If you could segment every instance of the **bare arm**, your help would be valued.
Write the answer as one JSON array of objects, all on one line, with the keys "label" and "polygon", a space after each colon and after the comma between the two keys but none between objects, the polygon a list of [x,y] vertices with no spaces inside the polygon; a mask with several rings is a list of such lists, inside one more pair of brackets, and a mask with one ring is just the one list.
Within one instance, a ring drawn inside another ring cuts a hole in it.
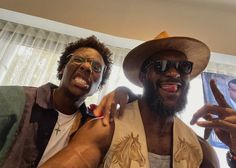
[{"label": "bare arm", "polygon": [[[114,115],[118,116],[123,114],[124,109],[126,104],[131,101],[137,99],[137,96],[129,89],[125,87],[119,87],[107,95],[103,97],[102,101],[97,107],[93,113],[97,116],[104,116],[104,118],[96,119],[87,122],[84,126],[79,129],[67,147],[66,147],[51,158],[42,165],[41,168],[63,168],[67,167],[74,168],[93,168],[97,167],[102,160],[106,153],[110,145],[112,138],[114,129],[114,125],[113,120]],[[117,109],[117,105],[121,106]]]},{"label": "bare arm", "polygon": [[207,141],[198,136],[198,139],[202,149],[203,155],[203,160],[201,164],[200,168],[220,168],[219,161],[216,154],[215,150],[209,145]]},{"label": "bare arm", "polygon": [[56,168],[54,167],[61,168],[96,168],[102,160],[106,153],[111,143],[112,138],[114,129],[114,123],[105,121],[105,120],[109,120],[109,113],[104,118],[94,119],[89,121],[83,126],[78,130],[67,147],[62,150],[45,162],[40,168]]}]

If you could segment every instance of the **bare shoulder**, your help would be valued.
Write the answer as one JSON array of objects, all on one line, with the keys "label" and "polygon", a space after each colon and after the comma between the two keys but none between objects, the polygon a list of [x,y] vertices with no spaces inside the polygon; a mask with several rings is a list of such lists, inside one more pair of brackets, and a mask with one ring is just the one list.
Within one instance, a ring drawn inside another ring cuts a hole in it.
[{"label": "bare shoulder", "polygon": [[197,135],[200,144],[202,148],[203,154],[203,159],[202,163],[200,167],[203,168],[220,168],[219,161],[215,151],[211,145],[210,147],[210,145],[207,141],[202,138],[198,136]]}]

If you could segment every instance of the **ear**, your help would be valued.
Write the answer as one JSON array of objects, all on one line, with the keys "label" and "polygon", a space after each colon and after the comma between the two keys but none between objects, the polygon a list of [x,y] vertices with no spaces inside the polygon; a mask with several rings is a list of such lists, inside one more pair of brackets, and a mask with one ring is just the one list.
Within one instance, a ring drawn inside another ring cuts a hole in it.
[{"label": "ear", "polygon": [[62,68],[60,72],[57,74],[62,77],[60,78],[62,78],[64,73],[64,69],[66,68]]},{"label": "ear", "polygon": [[65,67],[61,69],[60,73],[63,74],[64,72]]},{"label": "ear", "polygon": [[141,81],[142,85],[146,77],[145,73],[141,72],[140,71],[139,77],[140,83]]},{"label": "ear", "polygon": [[63,75],[64,69],[60,71],[59,74],[62,75]]}]

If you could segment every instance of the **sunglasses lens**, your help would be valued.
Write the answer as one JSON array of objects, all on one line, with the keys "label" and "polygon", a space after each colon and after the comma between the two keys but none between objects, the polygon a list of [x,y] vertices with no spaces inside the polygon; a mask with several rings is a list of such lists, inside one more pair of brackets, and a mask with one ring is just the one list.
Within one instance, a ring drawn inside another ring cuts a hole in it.
[{"label": "sunglasses lens", "polygon": [[159,73],[163,73],[167,71],[172,67],[174,67],[177,71],[178,69],[178,72],[185,75],[191,73],[192,69],[193,63],[189,61],[178,61],[174,62],[176,61],[162,60],[158,60],[153,63],[154,70]]},{"label": "sunglasses lens", "polygon": [[167,60],[158,60],[160,61],[155,61],[153,65],[156,72],[158,72],[162,73],[166,71],[166,66],[167,68],[166,64],[167,66]]},{"label": "sunglasses lens", "polygon": [[183,74],[187,74],[191,73],[192,69],[193,63],[189,61],[180,61],[178,67],[179,72]]}]

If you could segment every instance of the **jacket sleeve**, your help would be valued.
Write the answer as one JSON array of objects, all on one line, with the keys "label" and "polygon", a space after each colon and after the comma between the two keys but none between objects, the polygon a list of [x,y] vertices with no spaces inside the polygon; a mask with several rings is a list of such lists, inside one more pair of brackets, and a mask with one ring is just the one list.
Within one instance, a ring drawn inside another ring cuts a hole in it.
[{"label": "jacket sleeve", "polygon": [[21,119],[25,104],[25,95],[24,88],[20,86],[0,86],[0,166],[3,161],[14,140],[17,133],[18,127]]}]

